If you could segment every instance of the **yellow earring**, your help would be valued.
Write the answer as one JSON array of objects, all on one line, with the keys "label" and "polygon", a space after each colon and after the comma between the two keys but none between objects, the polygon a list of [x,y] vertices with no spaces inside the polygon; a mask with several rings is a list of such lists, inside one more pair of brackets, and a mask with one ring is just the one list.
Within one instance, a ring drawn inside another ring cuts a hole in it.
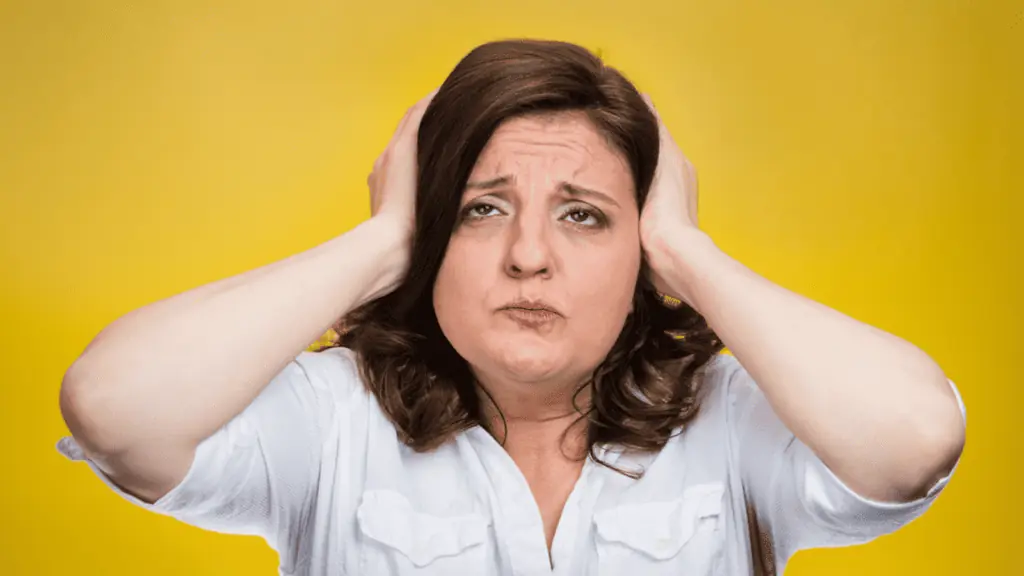
[{"label": "yellow earring", "polygon": [[674,309],[679,307],[683,304],[681,300],[669,295],[665,294],[658,294],[661,296],[663,304],[670,308]]}]

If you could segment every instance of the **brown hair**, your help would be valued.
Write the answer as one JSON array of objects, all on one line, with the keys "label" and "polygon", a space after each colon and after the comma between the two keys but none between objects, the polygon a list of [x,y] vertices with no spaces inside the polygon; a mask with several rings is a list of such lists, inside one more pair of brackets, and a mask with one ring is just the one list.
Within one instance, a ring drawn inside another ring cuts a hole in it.
[{"label": "brown hair", "polygon": [[[569,43],[537,40],[504,40],[481,45],[466,55],[449,75],[423,115],[418,135],[418,184],[411,266],[397,290],[348,314],[336,327],[338,341],[325,347],[344,346],[357,352],[364,381],[407,445],[422,452],[441,445],[457,433],[483,423],[480,396],[467,362],[457,354],[438,326],[432,302],[433,285],[457,219],[461,195],[476,159],[497,127],[509,119],[527,114],[582,110],[628,162],[634,180],[638,206],[642,207],[653,179],[659,152],[658,122],[636,89],[624,76],[584,48]],[[723,348],[720,341],[697,312],[684,304],[674,309],[667,306],[641,274],[634,295],[634,307],[611,351],[582,388],[592,386],[590,406],[579,413],[588,423],[588,451],[596,458],[595,445],[607,443],[644,451],[661,449],[675,430],[692,417],[697,411],[696,372]]]}]

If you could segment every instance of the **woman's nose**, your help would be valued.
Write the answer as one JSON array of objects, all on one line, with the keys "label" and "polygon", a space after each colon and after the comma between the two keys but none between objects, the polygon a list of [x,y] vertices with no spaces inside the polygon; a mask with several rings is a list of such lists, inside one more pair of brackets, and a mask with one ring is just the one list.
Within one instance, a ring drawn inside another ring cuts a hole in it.
[{"label": "woman's nose", "polygon": [[544,224],[537,222],[519,222],[514,228],[509,247],[507,251],[505,267],[507,275],[516,278],[529,278],[535,276],[550,277],[553,265],[552,255],[548,239],[548,233]]}]

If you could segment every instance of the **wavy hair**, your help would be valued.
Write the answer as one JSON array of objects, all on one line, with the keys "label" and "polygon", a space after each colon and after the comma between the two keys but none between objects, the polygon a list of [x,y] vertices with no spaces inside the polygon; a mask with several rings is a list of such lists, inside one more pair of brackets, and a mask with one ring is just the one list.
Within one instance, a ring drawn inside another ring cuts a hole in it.
[{"label": "wavy hair", "polygon": [[[643,206],[653,179],[659,152],[658,122],[636,89],[623,75],[589,51],[574,44],[542,40],[505,40],[483,44],[470,52],[454,67],[425,112],[418,132],[418,184],[410,269],[396,290],[347,314],[333,327],[339,337],[319,349],[343,346],[356,352],[364,382],[396,429],[401,440],[415,450],[426,451],[441,445],[462,431],[484,423],[480,396],[468,363],[453,349],[439,327],[432,303],[433,286],[457,220],[461,194],[480,153],[499,124],[526,114],[583,111],[613,147],[623,154],[631,169],[639,206]],[[685,304],[670,307],[646,280],[646,262],[637,282],[632,311],[608,355],[576,393],[591,386],[591,401],[585,409],[577,407],[579,418],[587,421],[587,451],[598,462],[597,445],[611,444],[642,451],[660,450],[674,432],[697,413],[697,371],[724,347],[699,313]]]}]

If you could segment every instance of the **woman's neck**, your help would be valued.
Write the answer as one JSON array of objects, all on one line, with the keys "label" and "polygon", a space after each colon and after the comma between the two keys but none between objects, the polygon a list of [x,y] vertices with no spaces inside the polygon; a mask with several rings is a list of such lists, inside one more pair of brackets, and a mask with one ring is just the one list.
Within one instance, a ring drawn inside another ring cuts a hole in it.
[{"label": "woman's neck", "polygon": [[557,386],[538,383],[497,383],[479,384],[479,389],[483,425],[505,448],[517,460],[545,460],[557,453],[574,459],[581,458],[586,453],[587,421],[582,415],[586,412],[590,399],[588,386],[580,390],[579,384]]}]

